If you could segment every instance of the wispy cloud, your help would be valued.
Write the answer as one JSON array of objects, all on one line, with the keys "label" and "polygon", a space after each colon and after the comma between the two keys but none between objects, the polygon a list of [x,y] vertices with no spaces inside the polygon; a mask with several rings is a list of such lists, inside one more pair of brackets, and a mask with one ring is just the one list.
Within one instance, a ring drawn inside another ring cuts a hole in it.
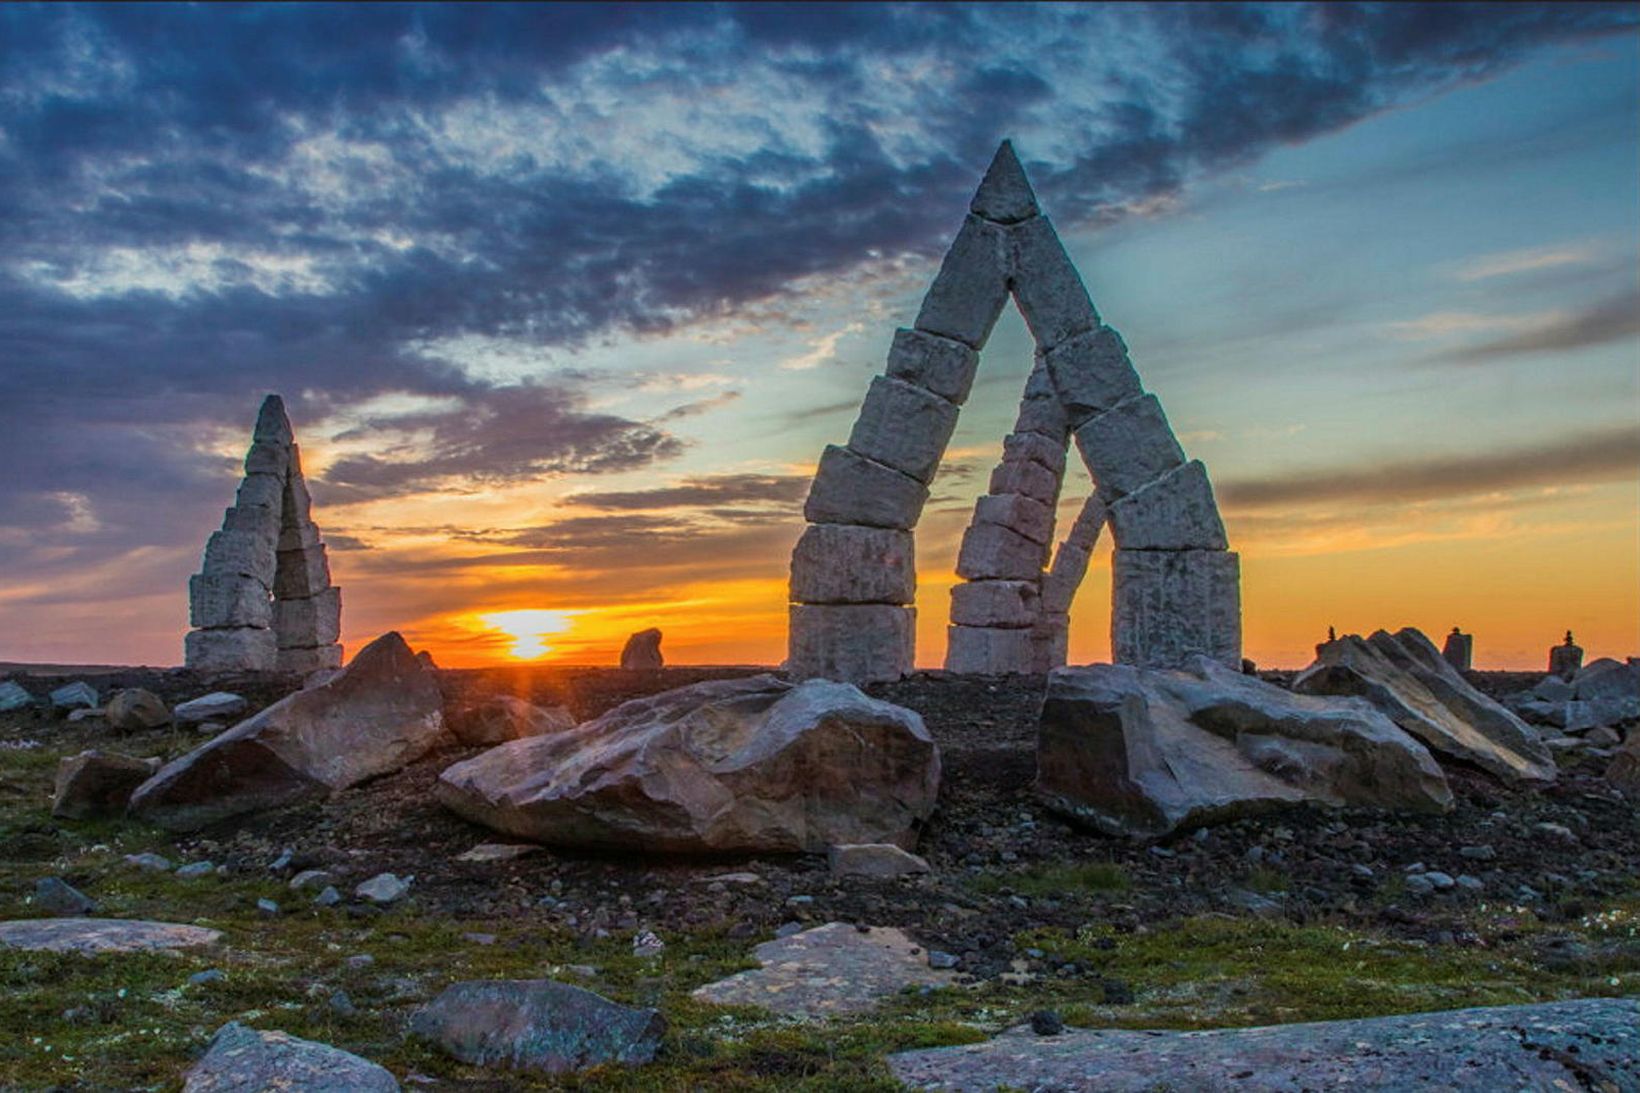
[{"label": "wispy cloud", "polygon": [[1444,359],[1455,363],[1472,364],[1530,354],[1572,351],[1640,337],[1640,293],[1630,292],[1595,304],[1577,312],[1559,315],[1511,334],[1475,345],[1452,350],[1442,355]]},{"label": "wispy cloud", "polygon": [[1584,243],[1524,249],[1479,256],[1458,267],[1454,275],[1459,281],[1471,282],[1514,274],[1566,266],[1587,264],[1598,259],[1602,250],[1594,244]]},{"label": "wispy cloud", "polygon": [[675,485],[636,491],[581,491],[566,496],[563,503],[607,510],[646,511],[753,503],[793,504],[792,513],[798,512],[795,505],[806,494],[810,480],[807,475],[766,475],[741,473],[688,478]]},{"label": "wispy cloud", "polygon": [[1626,422],[1528,446],[1466,454],[1367,462],[1348,467],[1222,481],[1215,491],[1228,510],[1317,503],[1365,502],[1370,503],[1411,502],[1468,495],[1488,491],[1640,479],[1640,426]]},{"label": "wispy cloud", "polygon": [[779,368],[789,371],[805,371],[830,362],[835,358],[838,344],[845,337],[860,332],[865,328],[862,322],[851,322],[842,328],[831,332],[811,342],[808,351],[788,358],[780,363]]}]

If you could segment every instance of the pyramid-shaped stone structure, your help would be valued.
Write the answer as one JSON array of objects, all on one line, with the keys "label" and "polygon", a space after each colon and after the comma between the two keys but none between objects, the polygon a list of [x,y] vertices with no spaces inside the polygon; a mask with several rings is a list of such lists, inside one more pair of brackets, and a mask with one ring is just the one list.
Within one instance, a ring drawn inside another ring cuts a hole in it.
[{"label": "pyramid-shaped stone structure", "polygon": [[[1229,548],[1204,465],[1186,459],[1154,395],[1146,393],[1119,334],[1102,322],[1008,141],[1001,144],[912,326],[895,334],[884,375],[874,378],[847,444],[825,448],[804,510],[810,527],[793,550],[788,665],[792,675],[862,682],[897,679],[913,670],[915,646],[914,528],[974,377],[981,350],[1009,297],[1016,302],[1037,344],[1036,358],[1013,430],[961,546],[946,667],[964,673],[1032,672],[1063,664],[1069,606],[1100,530],[1108,526],[1115,543],[1111,647],[1116,661],[1148,667],[1176,666],[1197,652],[1240,667],[1239,562]],[[1073,437],[1097,489],[1049,567],[1054,521],[1070,441]]]},{"label": "pyramid-shaped stone structure", "polygon": [[281,399],[271,394],[262,404],[244,465],[246,473],[220,528],[207,542],[201,571],[189,579],[191,631],[185,641],[185,665],[204,672],[271,671],[302,673],[341,666],[340,590],[331,583],[325,544],[311,517],[311,501],[301,469],[299,449]]}]

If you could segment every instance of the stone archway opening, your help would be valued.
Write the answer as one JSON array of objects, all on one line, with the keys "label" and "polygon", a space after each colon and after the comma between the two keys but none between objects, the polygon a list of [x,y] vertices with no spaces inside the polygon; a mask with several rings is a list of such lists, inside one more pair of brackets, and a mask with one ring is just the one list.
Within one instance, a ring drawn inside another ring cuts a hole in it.
[{"label": "stone archway opening", "polygon": [[[1229,548],[1204,465],[1186,459],[1155,396],[1145,391],[1119,334],[1103,323],[1007,141],[1000,146],[911,328],[896,331],[884,374],[874,378],[847,444],[825,448],[804,510],[809,527],[792,552],[788,668],[793,675],[863,682],[901,678],[915,665],[915,545],[912,533],[977,371],[979,354],[1008,299],[1014,299],[1036,343],[1036,359],[1004,454],[975,510],[959,554],[946,665],[963,673],[1036,672],[1064,663],[1064,621],[1100,529],[1107,527],[1115,542],[1111,623],[1113,660],[1148,667],[1171,666],[1198,652],[1240,666],[1239,561]],[[1072,439],[1097,489],[1065,540],[1068,551],[1056,574],[1052,523]]]}]

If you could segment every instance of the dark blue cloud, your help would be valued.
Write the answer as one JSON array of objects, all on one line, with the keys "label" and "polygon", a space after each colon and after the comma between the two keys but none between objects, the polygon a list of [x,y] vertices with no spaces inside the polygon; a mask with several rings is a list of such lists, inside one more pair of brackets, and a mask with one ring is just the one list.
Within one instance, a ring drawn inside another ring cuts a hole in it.
[{"label": "dark blue cloud", "polygon": [[[997,138],[1023,130],[1053,133],[1053,157],[1029,162],[1040,193],[1062,223],[1117,218],[1132,204],[1177,193],[1194,177],[1336,129],[1386,107],[1504,69],[1546,46],[1636,25],[1632,5],[1163,5],[1153,8],[950,5],[2,5],[0,15],[0,397],[10,426],[0,434],[0,526],[49,529],[65,520],[63,492],[81,494],[129,539],[195,540],[199,528],[168,514],[220,506],[196,498],[221,472],[220,459],[188,443],[204,427],[244,421],[262,390],[284,390],[298,418],[389,390],[449,396],[460,406],[425,424],[438,440],[416,465],[359,455],[331,470],[336,498],[400,492],[439,482],[624,469],[672,457],[679,445],[662,427],[589,412],[571,380],[512,399],[413,347],[462,333],[501,334],[562,348],[618,330],[650,331],[779,296],[797,278],[848,271],[869,253],[933,255],[944,245]],[[654,152],[605,145],[626,121],[645,112]],[[720,95],[742,84],[761,115],[750,122]],[[1150,51],[1110,56],[1113,29]]]}]

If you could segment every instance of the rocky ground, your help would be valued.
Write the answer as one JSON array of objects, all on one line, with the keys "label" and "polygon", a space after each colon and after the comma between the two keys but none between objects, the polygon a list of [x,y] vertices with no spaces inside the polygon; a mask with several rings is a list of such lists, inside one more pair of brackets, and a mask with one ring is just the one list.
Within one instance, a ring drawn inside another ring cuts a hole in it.
[{"label": "rocky ground", "polygon": [[[454,817],[432,799],[438,772],[473,751],[447,752],[334,797],[176,837],[135,824],[52,821],[49,783],[58,758],[91,746],[172,758],[204,738],[171,728],[115,737],[95,721],[71,724],[31,712],[0,714],[0,918],[36,917],[27,900],[38,877],[59,875],[101,903],[101,914],[193,923],[225,931],[221,951],[187,956],[63,957],[0,951],[0,1023],[27,1033],[0,1042],[0,1087],[169,1088],[219,1025],[234,1019],[344,1046],[432,1088],[521,1088],[527,1081],[457,1064],[401,1034],[407,1013],[458,977],[572,974],[611,999],[658,1006],[672,1023],[660,1059],[648,1067],[555,1080],[578,1088],[893,1087],[882,1058],[889,1050],[973,1041],[1046,1009],[1073,1026],[1206,1028],[1640,992],[1640,814],[1574,752],[1550,790],[1510,789],[1477,772],[1448,768],[1459,808],[1443,817],[1307,810],[1230,824],[1147,847],[1076,830],[1039,807],[1030,796],[1039,679],[961,679],[931,672],[869,692],[921,712],[943,752],[942,802],[919,845],[933,873],[898,880],[833,879],[823,857],[665,861],[543,851],[500,863],[459,861],[476,843],[509,841]],[[899,928],[957,972],[957,986],[889,999],[879,1017],[804,1023],[692,1002],[689,990],[754,963],[750,948],[780,932],[834,921]],[[652,671],[522,669],[440,673],[447,696],[499,688],[587,719],[629,698],[736,672],[687,669]],[[413,877],[410,897],[385,909],[358,900],[318,909],[287,881],[303,869],[326,869],[342,892],[383,871]],[[181,673],[138,671],[95,678],[98,687],[145,686],[173,704],[217,688]],[[197,879],[135,869],[124,860],[142,850],[219,867]],[[1476,672],[1470,679],[1494,696],[1523,688],[1538,677]],[[283,692],[274,681],[234,680],[227,686],[262,706]],[[632,938],[649,929],[666,944],[660,956],[634,956]],[[189,975],[215,969],[222,978],[190,984]],[[29,680],[36,694],[59,680]]]}]

